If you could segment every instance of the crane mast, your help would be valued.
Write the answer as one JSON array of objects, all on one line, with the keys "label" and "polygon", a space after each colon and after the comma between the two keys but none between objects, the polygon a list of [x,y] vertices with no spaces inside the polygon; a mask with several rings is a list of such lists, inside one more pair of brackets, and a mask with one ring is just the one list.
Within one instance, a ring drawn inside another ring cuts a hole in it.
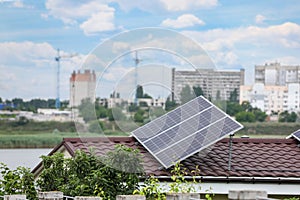
[{"label": "crane mast", "polygon": [[60,63],[61,58],[71,58],[77,55],[78,54],[63,55],[62,57],[60,54],[60,49],[57,49],[57,57],[56,55],[55,60],[57,63],[57,73],[56,71],[57,79],[56,92],[56,96],[55,105],[56,109],[59,109],[61,107],[60,98],[60,66],[61,68]]},{"label": "crane mast", "polygon": [[55,61],[57,61],[57,81],[56,92],[56,96],[55,105],[56,109],[59,109],[61,107],[60,100],[60,61],[61,57],[60,55],[60,51],[61,50],[57,49],[57,57],[55,57]]}]

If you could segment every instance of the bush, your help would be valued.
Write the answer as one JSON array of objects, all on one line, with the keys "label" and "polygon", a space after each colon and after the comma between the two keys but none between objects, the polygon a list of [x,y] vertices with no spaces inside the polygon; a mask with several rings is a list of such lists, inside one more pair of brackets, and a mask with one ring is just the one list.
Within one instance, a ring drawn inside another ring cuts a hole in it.
[{"label": "bush", "polygon": [[0,195],[9,194],[26,194],[27,199],[30,200],[36,200],[37,198],[37,194],[36,190],[34,186],[34,179],[33,175],[28,168],[23,167],[19,167],[15,170],[10,170],[5,164],[1,163],[0,164],[0,171],[3,179],[1,180],[0,178]]},{"label": "bush", "polygon": [[75,156],[69,159],[63,158],[63,154],[59,153],[49,156],[42,156],[44,168],[37,182],[42,191],[46,191],[61,190],[65,195],[74,196],[84,196],[95,195],[103,197],[105,199],[115,199],[116,196],[120,194],[132,194],[135,189],[137,189],[139,180],[139,174],[143,173],[143,169],[141,164],[141,157],[138,151],[121,145],[116,145],[115,150],[107,153],[105,157],[97,157],[91,152],[88,154],[81,151],[76,151]]},{"label": "bush", "polygon": [[255,115],[251,112],[242,111],[242,112],[237,113],[235,116],[236,120],[240,122],[253,122],[257,121],[255,119]]},{"label": "bush", "polygon": [[91,122],[90,121],[89,128],[89,132],[94,133],[103,133],[104,129],[105,131],[104,124],[102,121],[96,120]]}]

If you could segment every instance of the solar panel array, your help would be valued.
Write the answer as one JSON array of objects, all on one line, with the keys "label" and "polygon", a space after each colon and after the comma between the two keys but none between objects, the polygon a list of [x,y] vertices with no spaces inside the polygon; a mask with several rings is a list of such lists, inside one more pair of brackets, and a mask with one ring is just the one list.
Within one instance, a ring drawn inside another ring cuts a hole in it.
[{"label": "solar panel array", "polygon": [[133,131],[132,135],[152,154],[165,168],[169,168],[177,162],[182,160],[198,152],[228,135],[242,128],[243,126],[231,118],[229,116],[203,97],[200,96],[175,109],[139,128]]},{"label": "solar panel array", "polygon": [[289,136],[286,138],[290,138],[293,137],[299,141],[300,141],[300,129],[294,132]]}]

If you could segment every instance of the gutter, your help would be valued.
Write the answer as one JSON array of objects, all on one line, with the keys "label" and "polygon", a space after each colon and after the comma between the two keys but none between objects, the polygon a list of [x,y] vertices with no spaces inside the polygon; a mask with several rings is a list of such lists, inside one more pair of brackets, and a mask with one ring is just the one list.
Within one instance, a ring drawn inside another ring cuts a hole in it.
[{"label": "gutter", "polygon": [[[300,178],[280,177],[239,177],[221,176],[217,177],[213,176],[185,176],[184,178],[188,180],[196,179],[202,182],[215,182],[238,183],[236,182],[243,183],[270,183],[285,184],[289,183],[290,184],[300,184]],[[160,180],[170,181],[171,180],[170,176],[153,176],[156,178]]]}]

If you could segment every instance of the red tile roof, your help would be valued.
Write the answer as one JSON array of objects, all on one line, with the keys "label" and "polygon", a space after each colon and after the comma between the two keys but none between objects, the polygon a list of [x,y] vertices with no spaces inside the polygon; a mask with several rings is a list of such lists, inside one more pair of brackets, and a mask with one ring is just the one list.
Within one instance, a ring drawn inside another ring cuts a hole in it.
[{"label": "red tile roof", "polygon": [[[212,178],[222,177],[225,179],[229,177],[234,178],[270,178],[300,178],[300,153],[299,142],[294,139],[262,139],[240,138],[233,138],[232,148],[231,171],[228,170],[229,146],[229,139],[227,138],[221,140],[212,146],[207,150],[201,153],[196,154],[182,161],[183,166],[191,171],[198,165],[200,172],[197,176],[202,177],[214,177]],[[88,151],[92,147],[97,155],[103,155],[107,152],[114,149],[114,144],[123,144],[129,147],[139,149],[143,156],[143,165],[146,173],[162,177],[170,175],[170,169],[164,169],[158,161],[140,144],[132,137],[114,137],[100,138],[65,138],[60,146],[55,149],[59,149],[62,145],[72,154],[78,149]]]}]

